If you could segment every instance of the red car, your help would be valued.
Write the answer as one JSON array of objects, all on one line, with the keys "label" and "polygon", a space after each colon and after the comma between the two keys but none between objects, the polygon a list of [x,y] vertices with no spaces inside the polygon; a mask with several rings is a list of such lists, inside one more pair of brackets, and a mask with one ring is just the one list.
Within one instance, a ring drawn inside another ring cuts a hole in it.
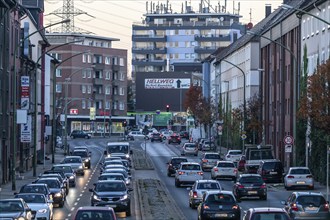
[{"label": "red car", "polygon": [[99,207],[84,206],[86,207],[81,207],[77,209],[77,210],[73,216],[72,220],[90,220],[94,219],[101,220],[117,220],[114,210],[110,207],[103,207],[97,206]]},{"label": "red car", "polygon": [[174,143],[181,144],[181,139],[179,135],[175,133],[173,133],[168,139],[168,144]]}]

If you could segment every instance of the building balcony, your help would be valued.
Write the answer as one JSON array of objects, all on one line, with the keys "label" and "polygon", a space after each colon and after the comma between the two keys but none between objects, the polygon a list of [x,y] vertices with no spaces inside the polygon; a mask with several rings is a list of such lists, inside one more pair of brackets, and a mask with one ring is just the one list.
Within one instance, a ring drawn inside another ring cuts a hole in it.
[{"label": "building balcony", "polygon": [[94,69],[98,70],[99,69],[104,69],[105,68],[105,64],[103,63],[93,63],[93,65]]},{"label": "building balcony", "polygon": [[132,49],[132,53],[137,54],[165,54],[167,53],[167,49],[166,47],[158,48],[151,47],[149,48],[141,48],[133,47]]},{"label": "building balcony", "polygon": [[132,60],[132,65],[141,66],[165,66],[167,62],[165,61],[167,60],[154,60],[146,59],[140,60],[134,59],[136,60]]},{"label": "building balcony", "polygon": [[133,35],[132,37],[132,41],[135,42],[166,42],[167,40],[167,36],[157,36],[141,35]]},{"label": "building balcony", "polygon": [[207,47],[203,47],[197,46],[194,48],[196,53],[201,53],[199,54],[204,53],[211,53],[218,49],[219,48],[215,46]]},{"label": "building balcony", "polygon": [[230,41],[231,39],[229,35],[223,36],[225,35],[195,35],[195,41],[201,42],[201,41],[205,42],[212,41]]},{"label": "building balcony", "polygon": [[94,78],[93,81],[95,82],[92,82],[96,85],[103,85],[104,79],[102,78]]}]

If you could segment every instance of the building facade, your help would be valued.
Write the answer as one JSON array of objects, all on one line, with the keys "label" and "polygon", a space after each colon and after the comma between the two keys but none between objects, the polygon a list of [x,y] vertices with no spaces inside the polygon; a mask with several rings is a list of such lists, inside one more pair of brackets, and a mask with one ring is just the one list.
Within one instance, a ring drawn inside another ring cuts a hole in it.
[{"label": "building facade", "polygon": [[127,112],[127,50],[112,48],[112,42],[119,39],[80,34],[50,33],[46,35],[52,46],[49,51],[59,62],[54,71],[56,86],[56,111],[55,115],[57,122],[57,134],[63,134],[61,130],[67,121],[67,132],[69,135],[72,130],[82,130],[96,135],[122,132],[121,123],[123,119],[121,117],[126,116]]}]

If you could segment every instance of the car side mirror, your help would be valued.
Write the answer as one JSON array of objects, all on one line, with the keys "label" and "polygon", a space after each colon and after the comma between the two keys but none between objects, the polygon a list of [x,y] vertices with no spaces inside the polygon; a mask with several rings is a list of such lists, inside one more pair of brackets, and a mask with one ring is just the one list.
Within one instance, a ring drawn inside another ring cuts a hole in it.
[{"label": "car side mirror", "polygon": [[134,151],[130,150],[130,154],[133,154],[133,152]]},{"label": "car side mirror", "polygon": [[107,151],[104,151],[104,155],[107,155]]},{"label": "car side mirror", "polygon": [[94,190],[93,189],[89,189],[89,192],[93,192]]}]

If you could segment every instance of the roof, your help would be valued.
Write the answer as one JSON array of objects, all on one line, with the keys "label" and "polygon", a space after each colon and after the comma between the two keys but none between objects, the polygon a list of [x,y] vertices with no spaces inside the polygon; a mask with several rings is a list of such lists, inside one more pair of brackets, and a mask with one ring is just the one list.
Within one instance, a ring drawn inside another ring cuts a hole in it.
[{"label": "roof", "polygon": [[109,211],[113,210],[113,208],[104,206],[95,206],[97,207],[91,206],[83,206],[85,207],[80,207],[76,210],[78,211],[83,210],[111,210]]},{"label": "roof", "polygon": [[276,212],[286,212],[283,208],[269,207],[259,207],[257,208],[250,208],[250,210],[253,210],[255,212],[265,212],[269,211]]},{"label": "roof", "polygon": [[108,146],[122,145],[129,145],[129,142],[108,142],[107,145]]},{"label": "roof", "polygon": [[75,33],[46,33],[46,36],[55,36],[72,37],[80,37],[88,39],[102,40],[111,41],[120,41],[120,39],[116,38],[103,37],[101,36],[85,34]]}]

